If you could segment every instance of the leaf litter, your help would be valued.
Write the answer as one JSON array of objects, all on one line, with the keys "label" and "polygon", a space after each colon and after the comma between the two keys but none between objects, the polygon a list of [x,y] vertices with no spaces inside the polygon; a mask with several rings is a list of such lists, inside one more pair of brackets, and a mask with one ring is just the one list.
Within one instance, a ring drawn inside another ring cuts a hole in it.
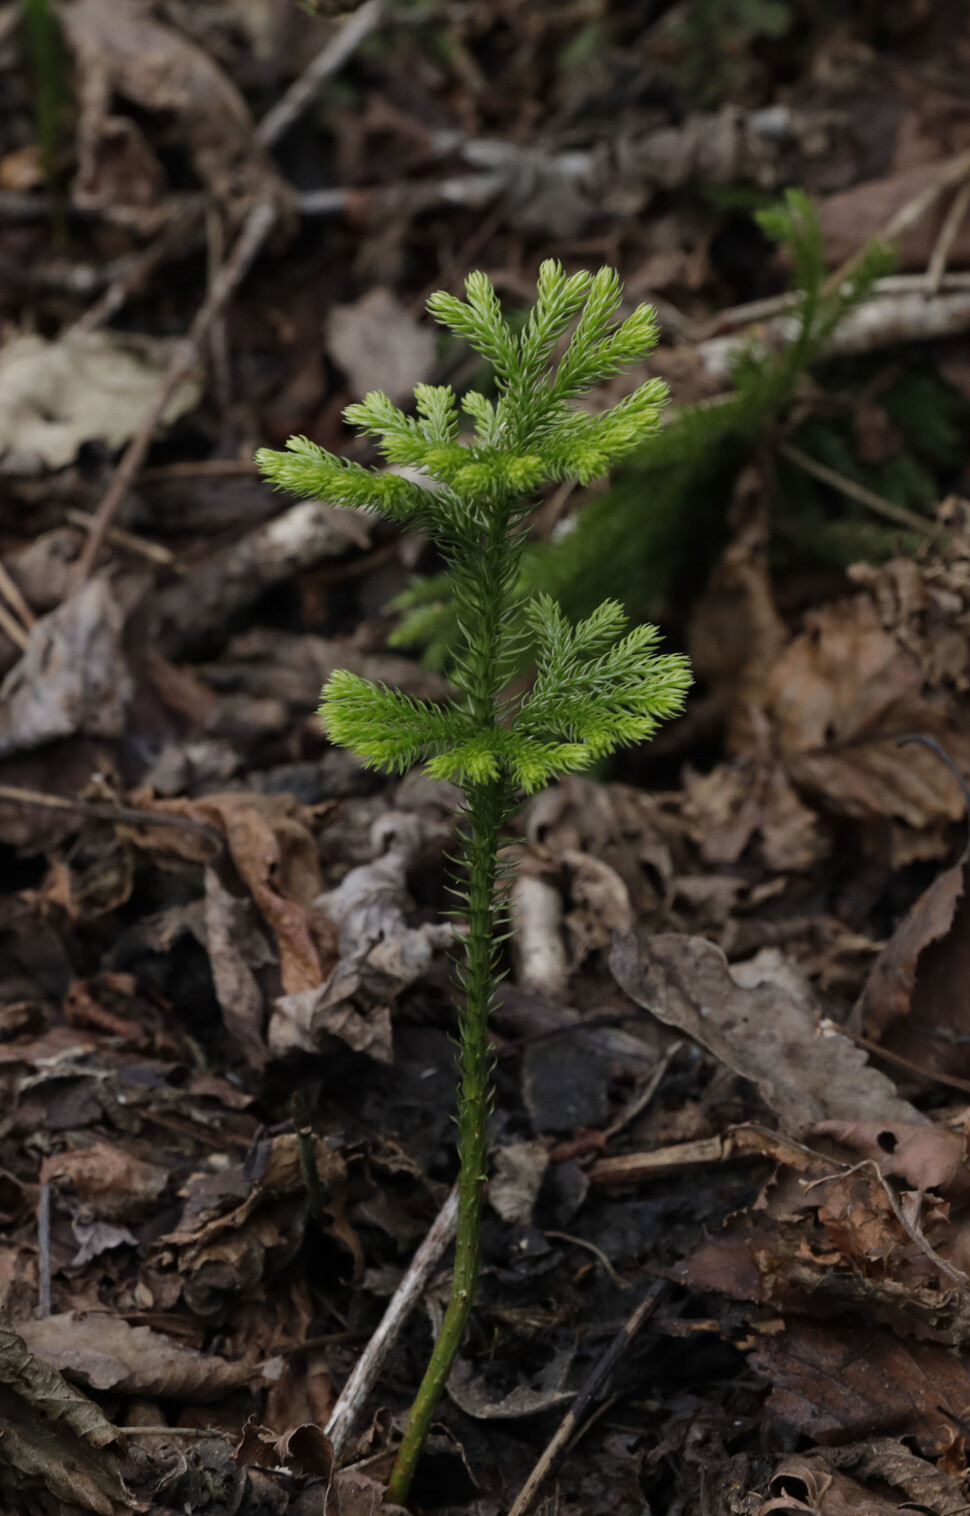
[{"label": "leaf litter", "polygon": [[[664,612],[705,682],[682,724],[616,774],[563,783],[526,804],[506,841],[517,866],[508,979],[494,1019],[497,1092],[481,1298],[415,1492],[422,1510],[512,1510],[524,1490],[573,1512],[814,1512],[967,1511],[970,1218],[964,794],[922,735],[968,770],[970,552],[965,462],[915,464],[890,397],[900,367],[922,363],[967,389],[959,157],[968,145],[949,70],[970,44],[935,5],[892,7],[893,17],[788,29],[736,52],[729,27],[699,95],[695,30],[642,24],[629,4],[584,21],[543,3],[523,19],[498,3],[443,18],[253,4],[200,8],[77,0],[60,9],[77,111],[65,113],[57,171],[70,237],[60,244],[36,147],[19,32],[0,18],[0,74],[13,105],[0,129],[0,404],[3,546],[0,582],[0,828],[8,877],[0,903],[0,1399],[0,1502],[13,1510],[375,1512],[410,1395],[447,1295],[454,992],[444,872],[459,796],[417,775],[385,782],[328,746],[314,715],[322,680],[341,666],[423,697],[441,694],[444,676],[391,646],[392,604],[430,557],[358,515],[276,500],[247,474],[254,447],[297,431],[342,450],[341,407],[376,385],[406,395],[416,382],[480,384],[463,349],[440,350],[420,314],[425,291],[487,266],[513,311],[540,257],[619,262],[631,295],[658,299],[675,401],[716,397],[738,343],[774,333],[746,303],[775,300],[783,279],[731,197],[799,182],[816,194],[830,270],[904,210],[901,268],[927,271],[924,291],[890,287],[858,317],[852,366],[804,384],[783,427],[848,415],[852,449],[832,456],[837,477],[882,468],[881,493],[936,512],[919,536],[804,564],[782,534],[795,493],[760,443],[733,480],[711,486],[720,522]],[[90,525],[176,360],[188,365],[152,423],[151,446],[106,514],[96,573],[78,577]],[[342,1403],[427,1238],[437,1242],[358,1403]],[[255,269],[229,268],[237,229],[262,205],[275,222]],[[180,344],[220,278],[230,296],[204,342]],[[542,1457],[578,1403],[583,1420],[546,1485]],[[566,532],[579,497],[542,504],[535,536]],[[659,1276],[666,1292],[641,1333],[627,1333]],[[311,59],[319,92],[285,94]]]}]

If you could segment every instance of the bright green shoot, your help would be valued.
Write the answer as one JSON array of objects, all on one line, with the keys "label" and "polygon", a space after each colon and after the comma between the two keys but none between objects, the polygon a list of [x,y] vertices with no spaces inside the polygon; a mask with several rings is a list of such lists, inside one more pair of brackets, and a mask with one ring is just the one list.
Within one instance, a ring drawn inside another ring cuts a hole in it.
[{"label": "bright green shoot", "polygon": [[[651,379],[609,409],[586,413],[571,403],[645,356],[657,340],[654,313],[644,305],[616,326],[623,290],[613,269],[567,276],[559,263],[541,264],[537,302],[520,334],[512,334],[492,284],[482,272],[468,275],[465,301],[440,291],[429,300],[430,313],[493,365],[498,399],[467,392],[460,405],[475,425],[471,438],[459,438],[460,410],[450,387],[416,386],[416,416],[405,415],[380,391],[347,408],[347,419],[374,439],[390,468],[379,472],[326,453],[304,438],[291,438],[287,452],[260,451],[258,465],[280,487],[337,504],[367,508],[424,533],[443,552],[453,575],[461,640],[451,705],[414,700],[339,670],[325,686],[321,708],[330,740],[355,751],[368,765],[400,774],[418,763],[464,790],[461,977],[464,1003],[459,1013],[459,1214],[452,1295],[428,1369],[414,1403],[390,1485],[390,1499],[405,1500],[438,1397],[445,1384],[472,1308],[477,1273],[491,1093],[488,1017],[500,978],[500,949],[505,925],[499,836],[520,800],[562,775],[584,769],[616,748],[648,739],[662,719],[679,712],[691,679],[684,657],[657,654],[658,632],[648,625],[626,630],[624,612],[614,601],[605,601],[588,619],[572,627],[553,600],[541,594],[522,605],[517,591],[527,516],[543,483],[571,479],[589,483],[638,446],[656,426],[666,389]],[[534,642],[535,680],[526,693],[508,694],[509,678],[521,664],[523,634]]]}]

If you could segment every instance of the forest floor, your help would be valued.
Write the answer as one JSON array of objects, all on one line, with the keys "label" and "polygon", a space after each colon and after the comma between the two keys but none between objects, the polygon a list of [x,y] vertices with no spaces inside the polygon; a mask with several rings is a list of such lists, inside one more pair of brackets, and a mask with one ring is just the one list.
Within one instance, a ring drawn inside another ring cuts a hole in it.
[{"label": "forest floor", "polygon": [[[696,670],[685,714],[607,771],[558,785],[525,803],[507,845],[518,866],[507,977],[495,1017],[496,1097],[480,1298],[411,1495],[413,1511],[556,1516],[830,1516],[970,1512],[970,897],[965,893],[970,689],[970,10],[957,0],[678,0],[373,0],[336,15],[320,0],[66,0],[0,4],[0,1505],[12,1513],[216,1513],[372,1516],[449,1290],[448,1197],[455,1175],[452,969],[443,925],[458,792],[415,773],[390,782],[328,745],[315,712],[327,674],[344,666],[419,696],[443,693],[448,667],[394,641],[396,597],[437,566],[422,541],[270,490],[251,457],[296,433],[369,462],[342,409],[376,386],[403,402],[418,382],[477,382],[467,349],[441,343],[423,309],[429,292],[486,269],[511,312],[528,305],[541,259],[619,268],[630,299],[656,303],[662,342],[645,370],[665,376],[677,411],[732,392],[732,352],[778,352],[792,269],[753,216],[795,185],[812,197],[833,288],[872,239],[890,237],[897,257],[769,422],[734,438],[659,542],[645,607]],[[651,473],[635,463],[623,475],[633,525],[604,575],[632,603],[623,576],[658,516]],[[530,521],[540,553],[605,498],[603,485],[549,492]],[[374,1334],[403,1281],[414,1296],[379,1351]]]}]

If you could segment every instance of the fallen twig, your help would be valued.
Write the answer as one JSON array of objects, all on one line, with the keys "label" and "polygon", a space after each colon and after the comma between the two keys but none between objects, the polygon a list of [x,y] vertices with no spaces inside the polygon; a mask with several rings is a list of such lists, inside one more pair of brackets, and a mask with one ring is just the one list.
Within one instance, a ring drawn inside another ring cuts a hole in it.
[{"label": "fallen twig", "polygon": [[778,452],[806,473],[833,488],[848,498],[864,505],[875,513],[897,524],[925,535],[939,530],[936,523],[930,519],[888,500],[818,461],[791,444],[781,443],[778,447]]},{"label": "fallen twig", "polygon": [[[170,549],[145,539],[124,529],[113,526],[105,534],[105,540],[147,559],[163,567],[172,567],[176,560]],[[90,530],[94,520],[91,514],[78,508],[70,507],[65,510],[65,519],[71,524],[79,527],[86,531]]]},{"label": "fallen twig", "polygon": [[970,207],[970,178],[966,178],[959,187],[950,206],[934,247],[927,269],[927,282],[931,293],[937,293],[945,274],[949,256],[957,235]]},{"label": "fallen twig", "polygon": [[831,292],[853,273],[865,255],[866,247],[873,241],[895,242],[901,235],[919,222],[926,213],[947,191],[963,184],[970,174],[970,151],[964,151],[943,162],[932,180],[892,215],[875,238],[869,239],[828,276],[823,287],[823,293]]},{"label": "fallen twig", "polygon": [[268,148],[276,144],[312,101],[323,83],[349,59],[360,44],[378,25],[383,15],[384,0],[366,0],[348,17],[340,28],[260,122],[256,131],[257,142]]},{"label": "fallen twig", "polygon": [[[921,275],[914,284],[863,302],[842,321],[832,334],[824,350],[823,357],[857,355],[899,342],[925,341],[958,334],[970,328],[970,288],[961,283],[947,293],[928,294],[926,276]],[[782,315],[754,328],[747,328],[700,342],[695,349],[708,376],[716,380],[728,379],[736,360],[749,348],[782,346],[796,334],[796,318]]]},{"label": "fallen twig", "polygon": [[151,827],[174,828],[195,833],[213,843],[218,852],[224,847],[224,836],[214,827],[193,818],[104,802],[82,800],[0,783],[0,804],[10,804],[52,811],[71,812],[83,817],[115,823]]},{"label": "fallen twig", "polygon": [[606,1382],[619,1360],[656,1308],[668,1287],[666,1281],[658,1281],[652,1285],[591,1372],[529,1476],[509,1512],[509,1516],[523,1516],[549,1472],[577,1430],[590,1404]]},{"label": "fallen twig", "polygon": [[241,281],[277,219],[277,207],[264,200],[249,211],[231,253],[214,279],[186,337],[178,344],[147,413],[124,453],[109,487],[96,512],[89,533],[72,575],[71,592],[76,591],[88,578],[123,498],[134,479],[150,447],[156,427],[172,396],[195,362],[201,345],[213,322]]},{"label": "fallen twig", "polygon": [[457,1222],[458,1202],[457,1189],[453,1189],[424,1240],[417,1250],[405,1275],[390,1301],[382,1319],[339,1397],[325,1430],[332,1443],[335,1458],[339,1458],[359,1419],[364,1404],[375,1385],[387,1356],[396,1341],[407,1318],[423,1293],[443,1254],[454,1238]]},{"label": "fallen twig", "polygon": [[11,577],[4,565],[0,561],[0,596],[5,600],[11,611],[18,619],[24,630],[28,633],[35,624],[37,619],[24,597],[19,587]]},{"label": "fallen twig", "polygon": [[41,1183],[37,1212],[38,1258],[38,1317],[43,1318],[50,1317],[51,1311],[51,1189],[49,1182]]}]

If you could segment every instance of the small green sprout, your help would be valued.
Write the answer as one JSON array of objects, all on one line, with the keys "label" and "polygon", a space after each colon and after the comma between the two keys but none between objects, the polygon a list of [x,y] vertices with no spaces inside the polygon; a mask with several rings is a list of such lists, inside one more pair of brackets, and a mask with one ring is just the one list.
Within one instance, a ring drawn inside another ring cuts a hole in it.
[{"label": "small green sprout", "polygon": [[[416,386],[414,417],[403,413],[380,391],[347,408],[346,419],[375,440],[390,468],[382,473],[328,454],[304,438],[291,438],[286,452],[260,451],[256,461],[270,480],[298,494],[371,510],[422,532],[440,548],[452,572],[461,642],[453,678],[459,695],[451,705],[419,701],[339,669],[324,688],[321,708],[329,738],[383,771],[402,773],[418,763],[464,790],[461,910],[467,925],[461,941],[458,1077],[459,1213],[452,1294],[428,1369],[415,1399],[390,1484],[389,1497],[405,1500],[436,1404],[449,1373],[473,1305],[478,1266],[491,1092],[488,1018],[501,977],[500,954],[506,921],[499,837],[521,799],[567,773],[583,770],[618,747],[644,741],[682,706],[691,678],[685,657],[657,652],[658,632],[648,625],[627,630],[621,605],[609,599],[574,627],[547,594],[523,602],[517,589],[528,516],[538,489],[547,481],[589,481],[605,473],[655,429],[666,392],[662,381],[650,379],[609,409],[585,413],[572,403],[643,357],[657,341],[654,312],[643,305],[616,326],[623,288],[612,268],[567,276],[558,261],[541,264],[537,301],[519,335],[507,324],[491,281],[480,271],[467,276],[465,301],[440,291],[427,304],[435,318],[492,363],[498,399],[471,391],[460,404],[475,426],[471,440],[459,440],[460,411],[451,387]],[[523,635],[531,641],[536,674],[530,689],[510,695],[509,680],[521,664]],[[557,350],[571,327],[573,335],[557,360]]]}]

